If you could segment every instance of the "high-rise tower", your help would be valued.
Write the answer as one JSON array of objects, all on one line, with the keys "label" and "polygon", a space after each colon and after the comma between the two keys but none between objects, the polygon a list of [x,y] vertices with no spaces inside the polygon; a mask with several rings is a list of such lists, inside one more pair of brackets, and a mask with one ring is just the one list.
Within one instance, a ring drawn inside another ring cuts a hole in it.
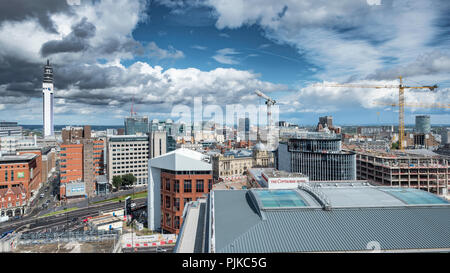
[{"label": "high-rise tower", "polygon": [[53,111],[54,103],[53,76],[53,70],[48,59],[47,63],[44,68],[43,87],[43,129],[44,137],[49,136],[54,136],[54,123],[53,119],[54,113]]}]

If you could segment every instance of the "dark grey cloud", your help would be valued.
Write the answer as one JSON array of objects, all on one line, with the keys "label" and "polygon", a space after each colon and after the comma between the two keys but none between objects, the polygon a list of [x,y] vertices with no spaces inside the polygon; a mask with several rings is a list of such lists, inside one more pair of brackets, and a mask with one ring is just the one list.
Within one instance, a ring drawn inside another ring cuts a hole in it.
[{"label": "dark grey cloud", "polygon": [[43,28],[47,31],[53,33],[57,33],[54,23],[51,19],[50,15],[57,13],[71,13],[71,6],[67,4],[67,2],[63,0],[38,0],[40,1],[32,0],[2,0],[0,3],[0,25],[6,21],[22,21],[32,19],[36,19]]},{"label": "dark grey cloud", "polygon": [[84,17],[80,22],[72,26],[72,32],[61,40],[55,40],[49,41],[43,44],[41,48],[41,55],[44,57],[57,53],[72,52],[79,52],[87,49],[89,46],[88,40],[94,36],[95,36],[96,26],[86,20],[88,19]]},{"label": "dark grey cloud", "polygon": [[42,96],[41,88],[42,82],[43,63],[41,65],[9,56],[2,56],[0,59],[0,104],[7,104],[22,103],[27,101],[33,97],[38,97]]}]

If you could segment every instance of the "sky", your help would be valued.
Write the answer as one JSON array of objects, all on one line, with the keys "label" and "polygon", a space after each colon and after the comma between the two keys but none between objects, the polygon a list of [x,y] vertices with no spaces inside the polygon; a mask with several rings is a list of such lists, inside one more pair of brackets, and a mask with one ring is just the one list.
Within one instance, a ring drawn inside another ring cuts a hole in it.
[{"label": "sky", "polygon": [[[204,106],[216,105],[225,109],[226,105],[240,104],[246,107],[265,104],[253,91],[260,90],[277,101],[280,119],[301,125],[317,124],[319,116],[332,115],[337,125],[378,124],[398,124],[398,110],[387,105],[398,102],[398,88],[373,89],[369,88],[327,87],[333,84],[353,84],[379,86],[398,85],[398,76],[402,76],[407,86],[439,85],[438,89],[432,92],[426,89],[406,90],[405,104],[450,104],[450,1],[374,0],[346,0],[336,1],[314,0],[153,0],[38,0],[0,1],[0,120],[16,121],[22,124],[42,124],[42,87],[43,67],[48,58],[53,65],[55,88],[55,124],[122,125],[125,116],[130,115],[131,105],[138,115],[147,115],[151,119],[179,119],[172,111],[182,104],[193,109],[194,99],[201,98]],[[450,124],[450,109],[406,107],[405,122],[413,125],[415,115],[430,114],[432,124]]]}]

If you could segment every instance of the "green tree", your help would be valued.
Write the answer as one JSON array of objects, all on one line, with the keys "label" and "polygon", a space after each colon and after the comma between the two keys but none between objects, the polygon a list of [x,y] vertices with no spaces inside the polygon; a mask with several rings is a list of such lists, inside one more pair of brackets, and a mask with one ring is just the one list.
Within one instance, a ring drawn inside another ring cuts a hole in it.
[{"label": "green tree", "polygon": [[123,181],[121,176],[114,176],[113,179],[112,183],[115,188],[118,189],[122,186],[123,182]]},{"label": "green tree", "polygon": [[399,149],[399,142],[398,141],[393,143],[392,144],[391,149]]},{"label": "green tree", "polygon": [[133,174],[129,173],[130,174],[126,174],[122,176],[122,181],[123,185],[130,186],[132,186],[137,180],[137,179]]}]

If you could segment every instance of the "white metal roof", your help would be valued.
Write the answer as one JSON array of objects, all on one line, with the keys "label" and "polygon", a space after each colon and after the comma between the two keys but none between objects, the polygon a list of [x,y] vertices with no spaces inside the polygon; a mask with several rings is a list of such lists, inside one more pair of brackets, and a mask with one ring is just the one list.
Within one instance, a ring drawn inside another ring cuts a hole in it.
[{"label": "white metal roof", "polygon": [[200,170],[208,171],[212,170],[212,166],[209,162],[209,156],[203,154],[192,150],[184,148],[181,148],[176,150],[162,155],[154,158],[149,161],[151,167],[176,171],[202,171]]}]

